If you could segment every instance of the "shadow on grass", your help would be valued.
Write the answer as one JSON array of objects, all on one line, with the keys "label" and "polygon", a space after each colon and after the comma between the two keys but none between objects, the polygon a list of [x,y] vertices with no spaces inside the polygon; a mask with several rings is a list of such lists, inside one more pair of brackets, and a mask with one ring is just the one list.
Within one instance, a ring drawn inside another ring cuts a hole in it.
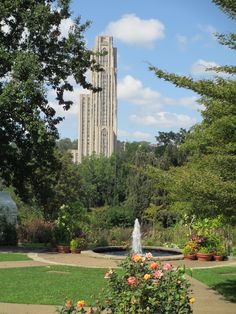
[{"label": "shadow on grass", "polygon": [[235,279],[231,280],[229,279],[224,282],[217,284],[211,287],[217,291],[225,297],[225,299],[231,302],[236,303],[236,281]]}]

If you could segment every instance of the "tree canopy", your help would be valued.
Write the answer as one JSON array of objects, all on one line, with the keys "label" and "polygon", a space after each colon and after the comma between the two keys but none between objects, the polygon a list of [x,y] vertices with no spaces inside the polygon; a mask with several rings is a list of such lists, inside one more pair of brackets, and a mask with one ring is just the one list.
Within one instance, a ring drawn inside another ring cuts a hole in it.
[{"label": "tree canopy", "polygon": [[0,5],[0,175],[7,185],[13,184],[22,196],[26,197],[29,183],[34,188],[36,181],[40,181],[40,172],[44,177],[56,170],[58,166],[54,154],[55,141],[58,136],[57,125],[63,118],[58,117],[55,110],[47,99],[47,92],[55,89],[57,104],[67,110],[71,107],[73,101],[64,99],[64,92],[74,90],[69,80],[72,76],[78,84],[85,88],[96,90],[91,84],[87,82],[85,74],[88,69],[97,70],[98,68],[91,56],[92,52],[86,48],[83,34],[90,23],[81,24],[79,16],[73,21],[73,25],[66,36],[62,34],[62,25],[65,20],[71,19],[70,0],[57,1],[53,0],[23,0],[1,0]]},{"label": "tree canopy", "polygon": [[[201,123],[193,128],[187,137],[185,143],[181,146],[189,155],[189,160],[187,164],[179,168],[175,168],[171,173],[168,187],[169,193],[171,208],[177,208],[204,216],[222,214],[233,223],[236,219],[235,209],[236,199],[236,177],[235,173],[236,165],[236,111],[235,107],[236,91],[236,81],[234,76],[236,73],[234,64],[213,68],[216,73],[215,77],[211,79],[194,80],[193,78],[165,72],[151,65],[149,69],[154,72],[157,77],[165,80],[179,87],[190,89],[198,93],[201,97],[199,101],[205,108],[202,112],[203,119]],[[236,19],[236,6],[235,1],[227,0],[213,0],[228,16],[234,20]],[[232,49],[236,49],[236,34],[217,34],[220,43],[225,45]],[[224,72],[224,77],[221,72]]]}]

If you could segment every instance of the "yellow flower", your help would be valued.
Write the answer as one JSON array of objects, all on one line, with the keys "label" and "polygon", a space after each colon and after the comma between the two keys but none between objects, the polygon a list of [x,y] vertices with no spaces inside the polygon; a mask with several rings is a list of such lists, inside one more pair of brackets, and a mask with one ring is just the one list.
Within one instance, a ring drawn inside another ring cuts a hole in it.
[{"label": "yellow flower", "polygon": [[193,297],[189,299],[189,303],[193,304],[195,302],[195,298]]},{"label": "yellow flower", "polygon": [[86,306],[86,304],[84,300],[79,300],[77,303],[77,307],[80,308],[82,308]]},{"label": "yellow flower", "polygon": [[143,280],[148,280],[152,277],[151,276],[150,274],[145,274],[143,278],[145,279]]},{"label": "yellow flower", "polygon": [[139,255],[133,255],[132,257],[132,261],[137,262],[141,261],[142,259],[143,258]]}]

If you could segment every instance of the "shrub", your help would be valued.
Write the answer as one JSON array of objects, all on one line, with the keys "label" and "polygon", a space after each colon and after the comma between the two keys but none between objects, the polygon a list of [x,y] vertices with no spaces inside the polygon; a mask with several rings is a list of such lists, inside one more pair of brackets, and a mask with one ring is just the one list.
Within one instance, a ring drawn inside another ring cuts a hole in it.
[{"label": "shrub", "polygon": [[135,218],[134,215],[133,210],[132,210],[127,207],[116,206],[112,207],[109,207],[106,212],[106,220],[109,225],[114,226],[120,226],[127,227],[132,226]]},{"label": "shrub", "polygon": [[6,218],[4,216],[0,216],[0,245],[14,245],[17,243],[16,226],[12,224],[7,222]]},{"label": "shrub", "polygon": [[54,230],[55,226],[53,222],[48,222],[40,218],[37,218],[18,226],[17,229],[17,234],[19,242],[42,243],[51,243],[53,239]]},{"label": "shrub", "polygon": [[188,314],[192,313],[191,303],[195,300],[189,296],[189,285],[184,276],[184,268],[173,269],[172,265],[168,263],[162,265],[159,263],[151,262],[151,254],[147,253],[145,257],[139,255],[129,256],[122,265],[124,269],[122,277],[111,269],[106,273],[104,278],[108,281],[108,287],[96,302],[96,309],[89,309],[88,311],[84,309],[85,303],[83,300],[77,303],[77,308],[71,300],[67,300],[65,304],[59,313],[94,313],[99,314],[104,313],[121,314],[171,314],[175,313],[184,314]]},{"label": "shrub", "polygon": [[184,276],[184,268],[178,268],[174,270],[171,264],[167,263],[163,265],[154,262],[150,264],[147,260],[152,256],[148,252],[145,257],[138,255],[130,257],[123,263],[124,275],[120,277],[112,270],[106,273],[105,278],[107,278],[109,287],[103,299],[104,301],[100,307],[101,311],[108,308],[113,314],[124,313],[138,313],[142,314],[151,313],[163,313],[167,314],[178,313],[193,313],[190,304],[192,300],[189,296],[189,285]]}]

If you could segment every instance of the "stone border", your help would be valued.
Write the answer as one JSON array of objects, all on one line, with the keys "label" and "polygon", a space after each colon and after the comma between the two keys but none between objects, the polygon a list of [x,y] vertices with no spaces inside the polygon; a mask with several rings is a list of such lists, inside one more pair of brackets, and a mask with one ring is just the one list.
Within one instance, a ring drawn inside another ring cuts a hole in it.
[{"label": "stone border", "polygon": [[[180,253],[177,255],[161,256],[157,257],[153,256],[153,260],[168,261],[180,260],[184,259],[184,255],[182,254],[181,250],[176,248],[177,249],[172,248],[158,247],[145,246],[144,249],[156,250],[160,250],[170,252]],[[87,251],[83,251],[80,253],[89,257],[106,259],[121,260],[125,260],[126,258],[126,256],[118,256],[106,254],[99,253],[95,252],[92,250],[85,250]],[[118,248],[124,249],[123,247],[119,246],[110,246],[106,247],[99,247],[94,249],[99,250],[105,250],[120,249]]]}]

